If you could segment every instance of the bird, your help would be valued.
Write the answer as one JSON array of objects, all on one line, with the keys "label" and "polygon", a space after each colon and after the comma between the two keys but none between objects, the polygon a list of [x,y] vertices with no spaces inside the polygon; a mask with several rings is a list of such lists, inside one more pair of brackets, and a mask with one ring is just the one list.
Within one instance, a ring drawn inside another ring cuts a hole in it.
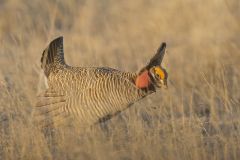
[{"label": "bird", "polygon": [[166,42],[162,43],[155,54],[146,65],[136,72],[130,72],[122,71],[108,67],[77,67],[68,65],[65,61],[64,57],[63,40],[63,36],[61,36],[49,42],[50,43],[42,53],[41,62],[41,67],[47,79],[48,88],[43,93],[38,96],[36,104],[34,108],[38,123],[43,124],[46,126],[55,124],[55,123],[69,119],[76,122],[83,127],[90,126],[97,123],[106,121],[110,119],[114,116],[128,108],[137,101],[155,92],[160,88],[167,88],[167,82],[168,74],[161,64],[166,51]]}]

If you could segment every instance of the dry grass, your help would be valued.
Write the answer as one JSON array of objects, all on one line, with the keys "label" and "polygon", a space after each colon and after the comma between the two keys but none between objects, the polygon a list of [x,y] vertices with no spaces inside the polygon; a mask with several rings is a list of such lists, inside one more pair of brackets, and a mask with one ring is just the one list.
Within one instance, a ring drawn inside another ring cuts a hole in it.
[{"label": "dry grass", "polygon": [[[123,160],[138,159],[162,159],[166,160],[211,159],[240,159],[240,53],[240,41],[239,4],[222,1],[201,1],[179,0],[173,1],[161,0],[105,1],[82,0],[68,1],[62,0],[45,2],[37,1],[0,0],[0,7],[0,130],[0,159],[119,159]],[[67,62],[73,65],[88,66],[109,66],[123,70],[135,71],[145,64],[158,47],[159,43],[165,40],[168,44],[168,52],[164,60],[165,65],[169,73],[169,91],[162,90],[137,103],[123,113],[104,124],[95,126],[83,131],[76,126],[61,128],[49,133],[44,133],[34,129],[31,119],[31,112],[37,95],[43,88],[40,73],[40,56],[49,41],[59,35],[63,35],[65,39],[65,50]]]}]

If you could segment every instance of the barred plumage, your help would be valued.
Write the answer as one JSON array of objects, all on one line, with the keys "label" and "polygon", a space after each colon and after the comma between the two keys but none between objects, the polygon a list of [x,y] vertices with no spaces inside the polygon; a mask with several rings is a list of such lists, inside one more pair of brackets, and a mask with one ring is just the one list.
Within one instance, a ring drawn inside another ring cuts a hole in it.
[{"label": "barred plumage", "polygon": [[[138,73],[123,72],[115,69],[104,67],[73,67],[66,64],[64,60],[63,43],[63,37],[59,37],[51,42],[49,46],[44,51],[41,60],[41,66],[48,80],[48,85],[49,87],[43,95],[40,95],[36,106],[37,117],[42,121],[53,122],[67,118],[73,118],[79,121],[82,126],[88,126],[97,122],[101,121],[114,115],[130,106],[134,102],[156,91],[156,87],[161,87],[161,85],[166,85],[166,72],[160,65],[165,51],[166,45],[164,42],[156,54],[144,68]],[[165,78],[161,80],[161,75],[157,72],[156,68],[160,69],[165,74]],[[148,74],[142,74],[144,70]]]}]

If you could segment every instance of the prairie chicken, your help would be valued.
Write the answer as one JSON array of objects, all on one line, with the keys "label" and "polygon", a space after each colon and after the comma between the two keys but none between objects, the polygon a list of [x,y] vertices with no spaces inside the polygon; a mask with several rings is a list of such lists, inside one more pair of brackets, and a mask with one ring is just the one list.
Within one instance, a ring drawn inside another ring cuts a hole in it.
[{"label": "prairie chicken", "polygon": [[128,72],[124,72],[114,69],[106,67],[72,67],[65,63],[63,47],[63,37],[59,37],[52,41],[49,45],[43,52],[41,60],[41,66],[48,81],[49,88],[43,94],[39,96],[35,109],[37,119],[44,123],[44,124],[53,123],[71,118],[78,121],[83,126],[88,126],[108,119],[129,107],[131,104],[156,91],[156,88],[167,87],[167,73],[165,69],[161,67],[161,62],[162,62],[166,47],[166,43],[162,43],[157,52],[146,66],[145,66],[138,72],[134,73]]}]

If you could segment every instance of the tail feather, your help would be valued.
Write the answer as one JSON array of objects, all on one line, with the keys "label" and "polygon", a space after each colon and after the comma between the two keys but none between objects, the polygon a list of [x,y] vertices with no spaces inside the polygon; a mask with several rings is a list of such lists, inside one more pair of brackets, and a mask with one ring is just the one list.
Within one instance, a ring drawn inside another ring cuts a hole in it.
[{"label": "tail feather", "polygon": [[62,36],[53,40],[49,45],[43,52],[41,59],[41,67],[44,71],[45,75],[48,77],[51,72],[51,70],[55,67],[57,67],[65,64],[64,58],[63,43],[63,38]]}]

